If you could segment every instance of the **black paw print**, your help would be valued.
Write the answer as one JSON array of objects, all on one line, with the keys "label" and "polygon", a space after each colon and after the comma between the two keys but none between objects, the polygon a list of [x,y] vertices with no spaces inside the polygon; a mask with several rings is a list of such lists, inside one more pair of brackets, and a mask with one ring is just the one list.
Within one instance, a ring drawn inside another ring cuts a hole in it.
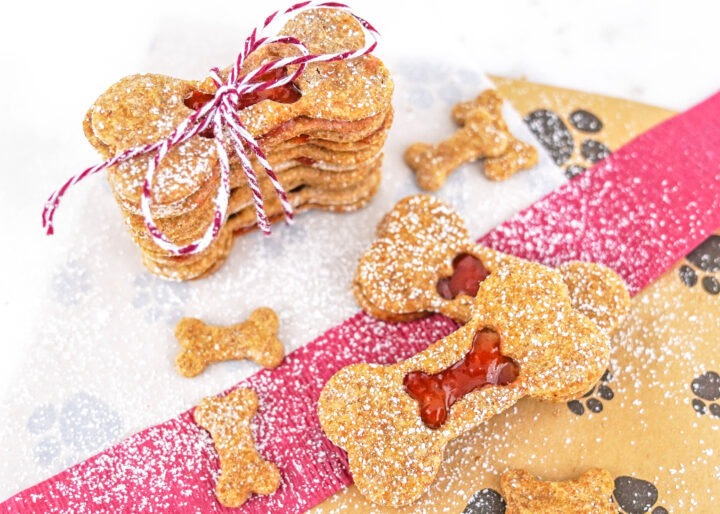
[{"label": "black paw print", "polygon": [[643,514],[647,513],[656,514],[668,514],[668,510],[661,506],[655,506],[658,499],[658,492],[656,487],[648,481],[627,476],[620,476],[614,479],[615,488],[613,496],[620,510],[619,512],[627,514]]},{"label": "black paw print", "polygon": [[475,493],[461,514],[504,514],[506,510],[506,503],[502,496],[496,491],[494,489],[486,488]]},{"label": "black paw print", "polygon": [[[530,129],[540,142],[551,155],[556,165],[560,166],[566,163],[573,153],[575,145],[573,136],[564,121],[555,113],[546,109],[539,109],[528,114],[524,119]],[[600,119],[588,110],[579,109],[570,113],[569,120],[573,127],[582,133],[597,133],[602,129],[603,125]],[[580,154],[589,164],[593,164],[608,156],[612,152],[602,143],[594,139],[584,139],[580,144]],[[568,178],[572,178],[585,171],[586,166],[572,164],[567,167],[565,173]]]},{"label": "black paw print", "polygon": [[582,400],[574,400],[567,402],[568,408],[575,414],[579,416],[585,414],[585,406],[590,412],[598,413],[603,410],[603,404],[601,399],[608,401],[614,399],[614,394],[612,390],[607,384],[612,378],[612,374],[607,369],[598,383],[588,392],[581,398],[586,399],[584,406]]},{"label": "black paw print", "polygon": [[703,415],[709,411],[712,416],[720,417],[720,403],[710,403],[707,406],[706,402],[716,402],[720,397],[720,375],[713,371],[708,371],[692,380],[691,387],[693,393],[699,398],[694,398],[692,401],[693,408],[698,414]]},{"label": "black paw print", "polygon": [[[689,261],[692,266],[686,264],[681,266],[679,270],[680,279],[686,286],[691,287],[695,286],[698,281],[698,274],[696,268],[705,273],[715,273],[720,271],[720,235],[712,235],[686,256],[686,260]],[[712,295],[716,295],[720,293],[720,283],[716,277],[711,275],[704,275],[701,281],[703,290]]]}]

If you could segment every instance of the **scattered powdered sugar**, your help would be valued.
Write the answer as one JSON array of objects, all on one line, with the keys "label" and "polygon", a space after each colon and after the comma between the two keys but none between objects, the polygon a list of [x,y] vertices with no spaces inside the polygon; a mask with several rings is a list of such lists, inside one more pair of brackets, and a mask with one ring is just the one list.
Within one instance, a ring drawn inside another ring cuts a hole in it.
[{"label": "scattered powdered sugar", "polygon": [[[91,449],[77,450],[61,424],[74,422],[72,416],[59,418],[61,455],[49,465],[39,465],[31,454],[56,428],[37,434],[26,429],[27,420],[42,404],[61,405],[67,396],[83,390],[102,400],[120,420],[124,436],[164,419],[229,386],[257,369],[249,363],[217,364],[195,380],[176,377],[171,361],[178,347],[172,337],[173,322],[182,314],[197,316],[211,322],[229,324],[243,318],[256,306],[267,303],[281,314],[281,337],[290,351],[357,310],[348,288],[359,255],[374,238],[373,225],[400,197],[417,192],[410,173],[401,162],[402,149],[411,141],[441,139],[451,127],[424,123],[427,118],[441,119],[446,107],[420,108],[407,104],[408,78],[397,78],[396,110],[402,113],[389,137],[383,187],[371,208],[345,216],[315,213],[300,217],[295,228],[279,227],[271,240],[250,234],[239,241],[225,269],[199,283],[179,284],[169,293],[159,281],[152,284],[150,305],[164,306],[168,293],[183,299],[173,319],[145,320],[145,306],[134,307],[135,279],[143,274],[137,250],[127,236],[105,185],[87,187],[85,205],[68,215],[50,260],[59,270],[72,256],[86,271],[80,302],[56,302],[52,296],[38,301],[37,341],[3,403],[5,420],[0,433],[9,451],[0,465],[0,495],[8,495],[115,442],[116,436]],[[616,335],[613,363],[617,408],[634,443],[619,451],[606,451],[618,430],[593,431],[591,423],[608,423],[610,412],[568,417],[565,405],[524,401],[450,444],[439,478],[428,497],[412,509],[435,513],[463,504],[483,482],[466,470],[475,468],[484,480],[508,467],[525,467],[549,479],[568,473],[561,463],[604,464],[616,474],[642,469],[646,479],[671,473],[678,481],[655,482],[661,496],[676,487],[687,491],[688,500],[678,507],[690,511],[713,491],[695,489],[682,478],[699,466],[714,467],[716,478],[720,471],[712,452],[718,429],[691,411],[689,383],[710,364],[694,359],[720,330],[712,311],[686,312],[691,292],[677,282],[673,300],[651,288],[634,302],[633,321]],[[401,351],[411,354],[455,328],[440,317],[409,324],[384,324],[362,316],[322,337],[338,339],[300,372],[292,362],[313,349],[308,345],[289,360],[288,375],[278,382],[261,372],[250,381],[261,399],[261,412],[253,429],[262,454],[303,485],[271,500],[270,507],[292,504],[319,491],[327,494],[350,483],[343,457],[303,415],[335,367],[325,368],[323,362],[343,363],[362,360],[391,363]],[[27,495],[28,501],[71,501],[77,512],[128,501],[136,511],[166,510],[193,511],[193,501],[207,501],[205,512],[218,507],[213,497],[218,464],[208,435],[189,422],[188,413],[129,438],[108,452],[67,472],[67,481]],[[562,180],[553,166],[539,168],[500,184],[488,184],[471,164],[452,176],[441,196],[450,200],[471,224],[471,234],[480,234],[539,197]],[[651,469],[668,449],[652,446],[667,435],[690,455],[694,443],[702,450],[685,461]],[[501,235],[521,253],[537,250],[540,234],[531,231],[533,242],[509,231]],[[705,217],[691,211],[698,206],[688,201],[688,217],[697,220],[695,235],[703,233]],[[299,452],[308,447],[315,467],[302,468]],[[273,403],[269,391],[282,390],[285,403]],[[435,493],[456,498],[434,506]],[[681,373],[669,380],[677,389],[662,385],[672,369]],[[695,418],[683,417],[673,409],[684,405]],[[476,83],[463,94],[469,98],[483,88]],[[680,330],[679,320],[690,320],[693,331]],[[702,439],[694,440],[688,434],[695,429],[704,431]],[[359,349],[362,341],[373,341],[366,354]],[[586,227],[582,217],[573,224],[578,231]],[[672,187],[666,184],[664,194],[672,198]],[[567,444],[553,448],[557,436]],[[670,208],[673,202],[663,202],[659,210]],[[279,418],[290,420],[291,426],[279,424]],[[677,247],[665,252],[677,258]],[[644,254],[632,252],[640,264]]]}]

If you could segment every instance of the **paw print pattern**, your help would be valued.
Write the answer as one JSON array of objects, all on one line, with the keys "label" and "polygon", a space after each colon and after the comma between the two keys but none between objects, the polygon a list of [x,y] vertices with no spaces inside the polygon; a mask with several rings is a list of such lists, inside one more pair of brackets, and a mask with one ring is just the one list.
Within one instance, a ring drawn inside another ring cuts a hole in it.
[{"label": "paw print pattern", "polygon": [[86,393],[78,393],[71,396],[58,408],[51,404],[45,404],[35,409],[29,417],[26,425],[29,433],[40,438],[34,448],[33,457],[36,463],[44,467],[54,465],[62,455],[65,458],[60,461],[62,465],[70,465],[89,453],[99,449],[118,438],[122,430],[122,424],[119,415],[100,399]]},{"label": "paw print pattern", "polygon": [[502,496],[496,491],[494,489],[486,488],[475,493],[461,514],[504,514],[506,510],[506,503]]},{"label": "paw print pattern", "polygon": [[609,149],[602,143],[598,141],[590,139],[586,139],[581,144],[580,152],[583,157],[593,164],[607,157],[610,153]]},{"label": "paw print pattern", "polygon": [[703,415],[708,412],[713,416],[720,417],[720,403],[715,403],[720,397],[720,375],[713,371],[708,371],[692,380],[691,389],[696,397],[692,401],[692,407],[699,415]]},{"label": "paw print pattern", "polygon": [[619,512],[625,514],[643,514],[647,513],[656,514],[668,514],[668,510],[661,506],[655,506],[658,500],[658,491],[656,487],[648,481],[628,476],[620,476],[614,479],[615,488],[613,496],[619,508]]},{"label": "paw print pattern", "polygon": [[[540,142],[551,155],[556,165],[561,166],[565,164],[570,160],[575,148],[575,140],[569,128],[558,114],[546,109],[539,109],[528,114],[524,119],[530,129]],[[599,133],[603,127],[602,121],[594,114],[586,110],[579,109],[572,112],[568,118],[569,122],[577,131],[587,134]],[[580,155],[584,160],[583,164],[592,165],[606,157],[611,153],[608,147],[596,139],[586,138],[580,142],[579,149]],[[586,170],[587,166],[575,163],[567,166],[565,172],[567,178],[573,178]]]},{"label": "paw print pattern", "polygon": [[524,120],[530,129],[540,142],[550,154],[555,164],[559,166],[565,163],[569,159],[572,154],[574,146],[574,140],[572,135],[563,121],[558,115],[549,110],[543,109],[539,109],[525,116]]},{"label": "paw print pattern", "polygon": [[703,272],[704,275],[700,281],[704,291],[711,295],[718,295],[720,292],[720,282],[717,277],[710,274],[720,271],[720,235],[712,235],[686,256],[686,260],[691,264],[685,264],[680,267],[679,274],[681,281],[688,287],[694,287],[698,282],[698,271]]},{"label": "paw print pattern", "polygon": [[565,169],[565,174],[567,178],[571,179],[585,171],[587,168],[583,166],[577,165],[570,165]]},{"label": "paw print pattern", "polygon": [[597,133],[602,129],[603,125],[600,119],[592,113],[586,110],[578,109],[571,113],[569,117],[570,123],[579,130],[586,133]]},{"label": "paw print pattern", "polygon": [[[574,400],[567,402],[568,409],[578,416],[585,414],[586,407],[589,412],[598,413],[603,410],[603,405],[602,400],[609,401],[614,398],[614,393],[607,383],[612,379],[612,373],[607,369],[598,383],[579,400]],[[583,406],[583,400],[585,403]]]},{"label": "paw print pattern", "polygon": [[133,307],[143,310],[146,321],[151,322],[164,321],[171,324],[177,322],[183,315],[183,309],[184,299],[188,290],[188,282],[169,282],[153,276],[149,272],[144,272],[135,278],[134,282],[136,290],[132,303]]},{"label": "paw print pattern", "polygon": [[64,265],[53,276],[51,280],[51,288],[57,300],[63,304],[68,305],[77,305],[84,299],[91,287],[91,275],[87,268],[79,261],[74,259],[69,261]]}]

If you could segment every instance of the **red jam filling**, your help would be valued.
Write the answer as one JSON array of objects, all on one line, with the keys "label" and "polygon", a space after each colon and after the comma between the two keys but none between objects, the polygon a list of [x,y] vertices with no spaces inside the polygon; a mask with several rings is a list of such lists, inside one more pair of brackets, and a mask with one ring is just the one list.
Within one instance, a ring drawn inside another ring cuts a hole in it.
[{"label": "red jam filling", "polygon": [[427,427],[436,429],[442,426],[446,420],[451,406],[467,394],[486,385],[508,385],[516,379],[519,373],[519,365],[510,358],[500,353],[500,335],[491,328],[484,328],[475,334],[471,350],[460,360],[447,369],[432,375],[419,370],[407,373],[403,382],[409,395],[420,403],[420,416]]},{"label": "red jam filling", "polygon": [[437,285],[437,292],[444,298],[450,300],[462,294],[474,297],[478,293],[479,284],[490,274],[481,261],[475,257],[469,254],[464,253],[456,256],[453,261],[453,275],[440,280]]},{"label": "red jam filling", "polygon": [[308,157],[302,156],[300,156],[295,159],[303,165],[307,166],[311,166],[315,164],[317,162],[313,159]]},{"label": "red jam filling", "polygon": [[[238,110],[242,110],[263,100],[270,100],[281,103],[293,103],[301,99],[302,93],[295,83],[290,82],[282,86],[261,90],[251,92],[241,95],[238,101]],[[198,110],[214,98],[214,94],[204,92],[197,90],[193,90],[188,96],[184,98],[184,104],[189,108],[193,110]],[[287,70],[285,67],[269,71],[255,78],[251,83],[256,83],[279,79],[287,76]]]},{"label": "red jam filling", "polygon": [[185,106],[191,109],[196,111],[202,108],[205,104],[209,102],[214,98],[214,94],[204,92],[197,90],[193,90],[190,94],[184,98],[184,102]]}]

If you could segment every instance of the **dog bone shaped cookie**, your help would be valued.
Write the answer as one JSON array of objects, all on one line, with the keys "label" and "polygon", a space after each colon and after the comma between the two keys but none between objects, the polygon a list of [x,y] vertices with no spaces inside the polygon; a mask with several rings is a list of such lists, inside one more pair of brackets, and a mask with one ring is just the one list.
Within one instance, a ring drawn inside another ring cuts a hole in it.
[{"label": "dog bone shaped cookie", "polygon": [[250,359],[267,368],[276,368],[284,358],[283,344],[277,338],[279,324],[277,314],[271,309],[262,306],[251,313],[248,320],[228,327],[210,326],[196,318],[184,318],[177,324],[175,334],[182,348],[176,359],[176,370],[185,377],[193,377],[201,373],[211,363],[228,360]]},{"label": "dog bone shaped cookie", "polygon": [[532,168],[538,163],[538,151],[532,146],[512,136],[502,115],[503,100],[496,90],[489,89],[484,91],[473,100],[457,104],[453,109],[452,114],[453,119],[460,125],[464,125],[473,111],[480,108],[488,112],[496,128],[507,133],[509,137],[509,143],[505,152],[499,156],[486,158],[483,163],[484,171],[487,177],[492,180],[499,181],[507,179],[518,171]]},{"label": "dog bone shaped cookie", "polygon": [[[353,291],[360,306],[372,316],[389,321],[406,321],[423,317],[434,312],[441,313],[461,323],[468,321],[478,284],[505,263],[527,261],[478,245],[471,241],[463,220],[450,206],[438,199],[427,195],[416,195],[401,200],[381,221],[377,230],[378,238],[360,258],[353,284]],[[569,290],[572,306],[589,317],[603,330],[609,333],[613,331],[629,309],[629,295],[621,278],[607,267],[598,264],[573,261],[562,265],[557,268]]]},{"label": "dog bone shaped cookie", "polygon": [[567,287],[558,271],[536,263],[513,260],[497,268],[480,284],[470,319],[463,327],[407,360],[391,365],[357,364],[343,368],[330,379],[321,393],[318,409],[319,421],[330,440],[347,451],[351,471],[358,489],[371,501],[383,505],[405,505],[417,500],[435,479],[447,443],[513,405],[523,397],[561,401],[580,396],[598,380],[606,368],[610,350],[609,337],[591,320],[572,306]]},{"label": "dog bone shaped cookie", "polygon": [[210,433],[219,456],[221,473],[216,488],[216,495],[221,504],[227,507],[240,507],[252,493],[263,494],[270,494],[278,488],[281,478],[277,467],[272,463],[265,461],[256,451],[250,427],[251,420],[258,408],[258,396],[252,389],[239,388],[223,397],[213,397],[204,399],[194,410],[193,416],[196,422]]},{"label": "dog bone shaped cookie", "polygon": [[501,484],[507,506],[504,514],[554,514],[564,512],[579,514],[613,514],[618,512],[617,506],[611,501],[614,488],[614,482],[610,472],[595,468],[587,471],[576,479],[559,482],[553,482],[539,480],[524,470],[510,470],[503,474]]},{"label": "dog bone shaped cookie", "polygon": [[414,143],[406,149],[405,156],[406,163],[415,171],[418,186],[427,191],[435,191],[443,185],[451,173],[462,164],[476,160],[483,157],[495,157],[504,153],[508,147],[510,137],[508,132],[498,129],[491,116],[486,110],[479,108],[469,113],[462,128],[458,129],[454,134],[444,141],[436,144]]},{"label": "dog bone shaped cookie", "polygon": [[[263,148],[269,139],[276,143],[301,135],[324,131],[343,132],[344,126],[356,131],[363,123],[375,120],[379,128],[390,107],[393,85],[388,71],[380,60],[370,54],[348,61],[343,60],[326,63],[309,63],[304,72],[288,88],[251,93],[240,102],[243,107],[236,115]],[[210,78],[203,81],[184,80],[157,74],[126,76],[100,96],[89,110],[84,121],[84,132],[91,143],[106,159],[136,146],[159,140],[165,137],[216,91]],[[208,181],[217,167],[217,157],[212,138],[197,136],[172,148],[157,167],[153,191],[153,211],[181,202]],[[299,13],[287,22],[278,35],[293,36],[303,42],[311,54],[331,53],[357,50],[363,47],[365,38],[358,22],[349,14],[336,9],[310,9]],[[125,200],[134,204],[139,202],[148,156],[139,156],[108,170],[113,189]],[[296,49],[280,44],[268,44],[247,58],[241,74],[257,68],[263,63],[297,53]],[[236,158],[231,156],[231,166],[237,165]],[[227,70],[219,73],[225,79]],[[291,91],[301,91],[299,97]],[[167,211],[177,213],[168,207]]]}]

